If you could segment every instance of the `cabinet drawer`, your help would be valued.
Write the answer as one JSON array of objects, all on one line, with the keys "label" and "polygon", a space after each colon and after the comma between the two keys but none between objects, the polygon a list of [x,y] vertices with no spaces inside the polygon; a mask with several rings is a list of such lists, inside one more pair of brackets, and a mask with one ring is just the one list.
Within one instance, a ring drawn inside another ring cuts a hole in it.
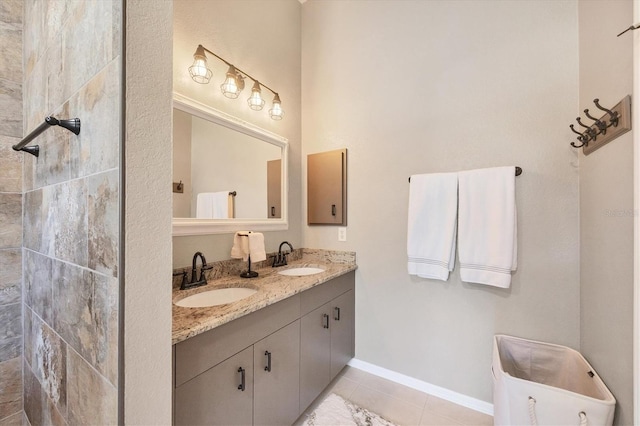
[{"label": "cabinet drawer", "polygon": [[193,337],[175,345],[175,387],[178,387],[189,380],[274,332],[296,320],[300,317],[300,298],[298,294],[277,303],[235,320],[209,331]]},{"label": "cabinet drawer", "polygon": [[333,299],[350,290],[354,289],[355,285],[355,272],[351,271],[324,284],[312,288],[301,293],[300,306],[300,315],[303,316]]}]

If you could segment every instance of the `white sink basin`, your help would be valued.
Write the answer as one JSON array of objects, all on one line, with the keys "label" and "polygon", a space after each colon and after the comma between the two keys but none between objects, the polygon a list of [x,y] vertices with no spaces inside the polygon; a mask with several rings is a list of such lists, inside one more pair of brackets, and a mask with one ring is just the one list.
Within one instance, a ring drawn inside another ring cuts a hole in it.
[{"label": "white sink basin", "polygon": [[198,293],[175,302],[176,306],[196,308],[197,307],[208,307],[226,304],[234,302],[250,296],[256,293],[257,290],[249,288],[221,288]]},{"label": "white sink basin", "polygon": [[324,272],[324,269],[320,268],[312,267],[301,267],[295,268],[288,269],[278,272],[278,274],[288,276],[303,276],[312,275]]}]

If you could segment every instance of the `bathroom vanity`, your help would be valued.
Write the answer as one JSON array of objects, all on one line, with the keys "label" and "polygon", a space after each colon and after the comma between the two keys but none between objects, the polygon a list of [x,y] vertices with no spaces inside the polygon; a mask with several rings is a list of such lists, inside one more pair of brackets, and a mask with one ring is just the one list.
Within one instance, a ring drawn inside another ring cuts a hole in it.
[{"label": "bathroom vanity", "polygon": [[174,424],[243,424],[292,424],[324,389],[354,355],[355,263],[313,262],[312,266],[322,268],[323,272],[306,276],[285,276],[278,273],[283,270],[310,265],[307,258],[281,268],[261,268],[259,278],[247,280],[236,277],[228,277],[213,281],[201,289],[174,292],[174,302],[191,294],[218,287],[249,286],[258,290],[254,295],[230,304],[201,308],[182,308],[174,305],[173,356]]}]

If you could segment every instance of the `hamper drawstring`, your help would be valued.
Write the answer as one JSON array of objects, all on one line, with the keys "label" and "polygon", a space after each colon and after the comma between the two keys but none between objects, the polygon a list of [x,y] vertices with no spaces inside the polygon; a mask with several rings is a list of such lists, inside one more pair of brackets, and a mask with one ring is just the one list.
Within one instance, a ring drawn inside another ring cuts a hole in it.
[{"label": "hamper drawstring", "polygon": [[[530,421],[532,426],[537,426],[537,419],[535,411],[536,400],[532,397],[530,395],[528,399],[529,413]],[[588,421],[585,411],[579,412],[580,424],[579,426],[588,426]]]}]

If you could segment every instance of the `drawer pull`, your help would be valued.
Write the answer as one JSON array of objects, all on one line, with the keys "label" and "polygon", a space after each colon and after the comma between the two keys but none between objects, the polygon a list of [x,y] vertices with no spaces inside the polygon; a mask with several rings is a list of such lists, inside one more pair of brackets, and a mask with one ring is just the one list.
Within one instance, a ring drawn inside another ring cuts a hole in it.
[{"label": "drawer pull", "polygon": [[323,328],[328,329],[329,329],[329,315],[325,314],[323,314]]},{"label": "drawer pull", "polygon": [[340,319],[340,308],[338,307],[334,307],[334,320],[339,321]]},{"label": "drawer pull", "polygon": [[336,216],[337,212],[335,203],[334,205],[333,203],[331,207],[331,212],[332,216]]},{"label": "drawer pull", "polygon": [[241,382],[239,386],[238,384],[238,389],[242,391],[245,391],[245,369],[241,367],[239,369],[238,367],[238,372],[241,373]]},{"label": "drawer pull", "polygon": [[264,368],[265,371],[270,372],[271,372],[271,354],[269,351],[265,351],[264,355],[267,356],[267,364]]}]

